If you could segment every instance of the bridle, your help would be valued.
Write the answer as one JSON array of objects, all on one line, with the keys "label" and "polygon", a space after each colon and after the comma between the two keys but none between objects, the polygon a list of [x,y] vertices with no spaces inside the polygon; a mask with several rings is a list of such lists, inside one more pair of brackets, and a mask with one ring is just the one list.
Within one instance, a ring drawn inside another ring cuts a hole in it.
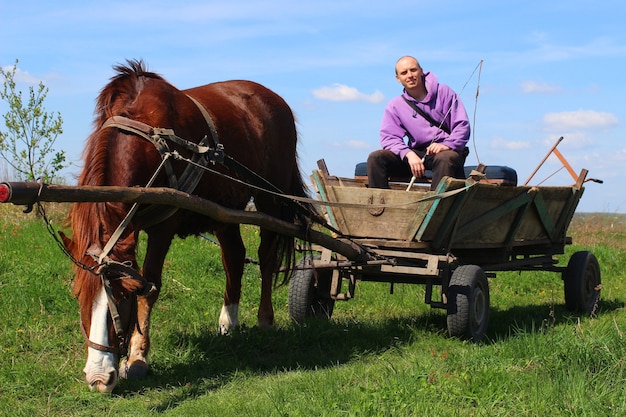
[{"label": "bridle", "polygon": [[[115,354],[119,358],[127,356],[127,352],[133,327],[137,328],[140,332],[140,327],[137,320],[137,310],[136,305],[138,296],[149,296],[157,290],[155,285],[147,280],[135,269],[127,263],[117,262],[105,256],[103,260],[92,272],[100,277],[107,296],[107,304],[114,328],[116,337],[116,342],[111,346],[106,346],[93,342],[89,337],[81,318],[81,331],[85,339],[88,346],[96,350]],[[140,283],[137,290],[129,294],[132,304],[130,308],[131,314],[129,319],[127,328],[123,327],[122,320],[113,294],[112,281],[126,279],[134,280]],[[100,259],[100,249],[94,246],[88,250],[88,254],[96,260]]]}]

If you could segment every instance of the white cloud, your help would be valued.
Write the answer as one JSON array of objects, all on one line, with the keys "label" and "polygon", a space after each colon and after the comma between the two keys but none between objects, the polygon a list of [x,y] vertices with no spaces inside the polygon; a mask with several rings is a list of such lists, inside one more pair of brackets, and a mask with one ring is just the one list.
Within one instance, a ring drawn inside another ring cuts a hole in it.
[{"label": "white cloud", "polygon": [[521,84],[522,91],[525,93],[557,93],[562,91],[561,87],[557,85],[552,85],[545,83],[541,83],[533,81],[526,81]]},{"label": "white cloud", "polygon": [[543,120],[544,125],[550,129],[562,130],[573,129],[604,128],[614,126],[618,124],[619,120],[614,114],[605,112],[599,112],[591,110],[579,110],[577,111],[567,112],[549,113],[545,114]]},{"label": "white cloud", "polygon": [[492,140],[490,144],[492,148],[496,149],[517,150],[527,149],[530,148],[530,143],[523,141],[508,141],[502,138],[498,137]]},{"label": "white cloud", "polygon": [[358,89],[341,84],[336,83],[329,87],[328,86],[319,88],[312,91],[313,95],[320,100],[335,101],[363,101],[373,103],[378,103],[384,101],[384,96],[381,92],[377,90],[372,94],[369,95],[358,91]]},{"label": "white cloud", "polygon": [[[16,83],[37,84],[41,81],[29,73],[21,70],[17,67],[13,78]],[[3,67],[3,71],[6,73],[15,71],[15,66],[13,65]]]}]

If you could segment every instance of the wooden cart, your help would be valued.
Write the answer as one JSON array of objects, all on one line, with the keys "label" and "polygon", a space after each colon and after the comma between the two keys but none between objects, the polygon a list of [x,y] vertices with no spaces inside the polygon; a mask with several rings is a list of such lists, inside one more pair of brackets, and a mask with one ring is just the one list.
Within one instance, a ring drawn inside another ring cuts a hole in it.
[{"label": "wooden cart", "polygon": [[[321,160],[311,178],[321,201],[329,204],[324,207],[329,222],[343,237],[347,237],[372,251],[381,260],[358,263],[321,246],[307,252],[290,282],[289,295],[290,316],[298,322],[312,316],[331,317],[335,300],[352,299],[357,281],[425,284],[425,302],[432,307],[446,309],[449,335],[480,340],[486,332],[489,319],[489,294],[488,277],[493,277],[497,271],[541,270],[561,273],[564,282],[566,306],[570,309],[591,312],[596,306],[600,289],[600,269],[594,254],[586,251],[574,253],[566,267],[558,266],[554,255],[563,254],[565,245],[572,244],[566,232],[584,190],[583,185],[588,171],[583,170],[573,186],[498,186],[477,176],[464,180],[445,178],[434,192],[421,185],[396,185],[394,189],[370,189],[361,180],[331,176]],[[347,282],[347,290],[341,290]],[[441,287],[436,293],[433,287]]]}]

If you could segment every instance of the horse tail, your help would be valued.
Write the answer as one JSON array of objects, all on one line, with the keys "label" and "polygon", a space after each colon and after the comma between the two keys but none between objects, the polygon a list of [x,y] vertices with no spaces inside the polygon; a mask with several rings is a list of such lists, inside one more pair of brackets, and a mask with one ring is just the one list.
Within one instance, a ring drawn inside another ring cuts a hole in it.
[{"label": "horse tail", "polygon": [[[276,239],[276,265],[283,268],[276,268],[275,285],[280,286],[287,284],[290,278],[296,264],[296,253],[295,246],[296,238],[292,236],[282,235],[278,235]],[[314,204],[304,201],[286,201],[281,206],[281,220],[301,225],[301,227],[308,230],[314,223],[319,222],[322,217],[317,210]],[[308,187],[303,180],[298,164],[296,163],[292,171],[291,188],[285,192],[291,195],[298,197],[309,198]]]}]

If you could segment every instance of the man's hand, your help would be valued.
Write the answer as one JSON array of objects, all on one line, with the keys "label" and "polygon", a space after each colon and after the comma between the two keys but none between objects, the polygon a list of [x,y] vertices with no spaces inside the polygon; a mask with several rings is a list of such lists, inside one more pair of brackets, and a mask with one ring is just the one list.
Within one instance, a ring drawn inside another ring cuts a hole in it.
[{"label": "man's hand", "polygon": [[451,149],[447,146],[441,143],[432,142],[426,149],[426,153],[430,155],[434,155],[440,152]]},{"label": "man's hand", "polygon": [[421,158],[414,152],[411,151],[406,154],[406,158],[411,170],[413,177],[420,178],[424,176],[425,172],[425,168]]}]

